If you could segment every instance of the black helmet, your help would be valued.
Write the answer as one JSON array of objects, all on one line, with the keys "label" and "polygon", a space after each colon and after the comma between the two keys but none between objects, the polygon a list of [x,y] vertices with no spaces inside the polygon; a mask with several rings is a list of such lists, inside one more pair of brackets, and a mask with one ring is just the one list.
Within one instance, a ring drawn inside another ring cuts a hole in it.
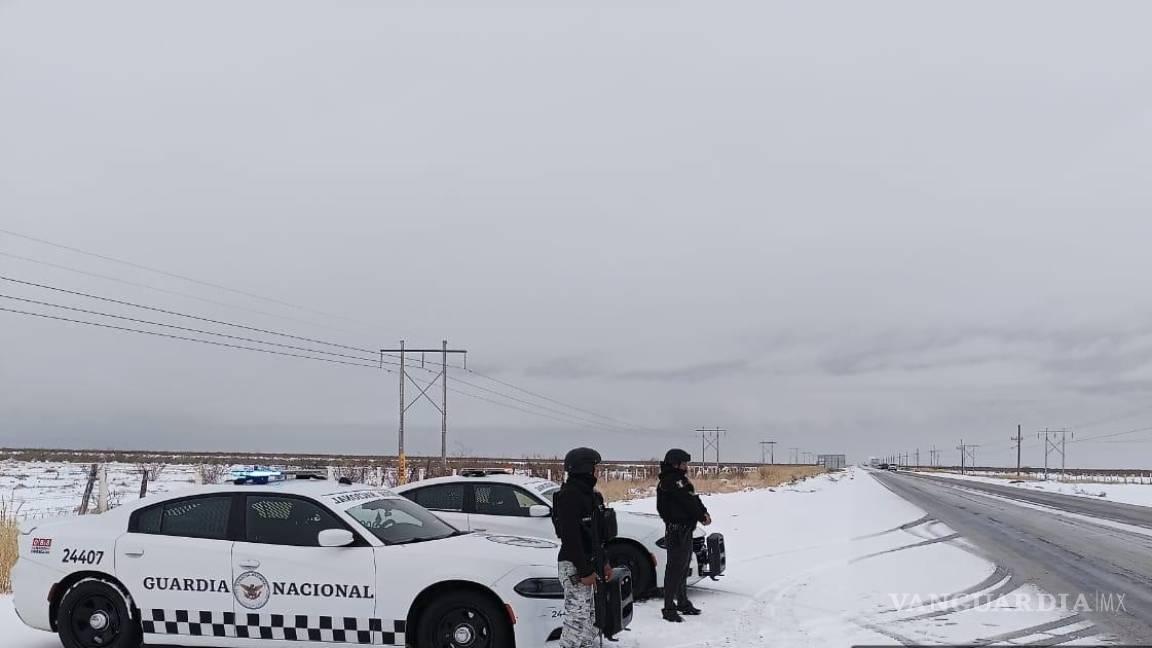
[{"label": "black helmet", "polygon": [[580,447],[572,450],[567,453],[564,460],[564,470],[571,474],[593,474],[596,465],[600,463],[602,459],[600,454],[596,450],[585,447]]},{"label": "black helmet", "polygon": [[691,461],[691,455],[683,449],[677,448],[673,448],[666,453],[663,464],[664,463],[672,466]]}]

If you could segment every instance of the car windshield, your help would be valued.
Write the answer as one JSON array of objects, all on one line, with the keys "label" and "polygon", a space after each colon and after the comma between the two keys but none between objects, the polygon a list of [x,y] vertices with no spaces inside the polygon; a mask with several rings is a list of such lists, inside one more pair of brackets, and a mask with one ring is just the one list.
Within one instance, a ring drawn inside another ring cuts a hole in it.
[{"label": "car windshield", "polygon": [[404,498],[396,497],[365,501],[345,511],[362,526],[386,544],[401,544],[441,539],[459,535],[463,533],[440,519],[422,507]]},{"label": "car windshield", "polygon": [[551,503],[553,502],[553,498],[555,494],[559,491],[559,487],[556,486],[540,492],[539,494],[546,499]]}]

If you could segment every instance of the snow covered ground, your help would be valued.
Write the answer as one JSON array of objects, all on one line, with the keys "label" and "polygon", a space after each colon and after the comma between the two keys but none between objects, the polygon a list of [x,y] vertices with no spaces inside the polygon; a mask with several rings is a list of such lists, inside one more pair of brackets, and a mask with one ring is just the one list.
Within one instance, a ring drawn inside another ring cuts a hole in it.
[{"label": "snow covered ground", "polygon": [[[1007,574],[984,559],[945,525],[927,518],[922,511],[900,499],[861,470],[853,470],[812,479],[787,487],[706,497],[715,522],[711,529],[725,533],[728,543],[728,574],[716,582],[706,581],[693,590],[694,601],[705,613],[677,625],[661,621],[657,600],[638,603],[631,631],[621,637],[620,648],[728,648],[792,646],[846,647],[856,643],[968,643],[985,638],[1012,645],[1047,640],[1087,628],[1068,611],[1059,609],[1039,590],[1010,582]],[[0,633],[5,645],[20,648],[57,648],[55,637],[23,628],[12,611],[10,599],[0,598]],[[655,501],[648,499],[616,505],[625,510],[654,511]],[[1064,645],[1103,642],[1091,630]]]},{"label": "snow covered ground", "polygon": [[1124,483],[1065,482],[1055,481],[1055,474],[1050,481],[1026,480],[1015,483],[1013,478],[996,477],[940,471],[923,473],[955,479],[975,481],[1040,491],[1101,499],[1142,506],[1152,506],[1152,484]]},{"label": "snow covered ground", "polygon": [[[20,518],[38,518],[72,514],[80,505],[89,475],[90,465],[64,462],[28,462],[7,460],[0,462],[0,497],[9,511],[14,511]],[[109,503],[112,507],[139,496],[141,477],[140,467],[132,464],[112,463],[107,465]],[[192,486],[195,480],[196,467],[189,465],[173,465],[162,468],[148,488],[148,493],[163,493]],[[97,493],[94,487],[90,507],[95,510]]]}]

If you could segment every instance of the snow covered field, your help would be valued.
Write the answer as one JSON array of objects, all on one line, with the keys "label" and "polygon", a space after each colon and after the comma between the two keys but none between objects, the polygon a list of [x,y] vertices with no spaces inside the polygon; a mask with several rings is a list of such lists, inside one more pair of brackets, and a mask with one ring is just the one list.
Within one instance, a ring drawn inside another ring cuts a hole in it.
[{"label": "snow covered field", "polygon": [[1055,480],[1055,474],[1050,481],[1034,480],[1025,480],[1012,484],[1014,478],[994,477],[953,472],[937,471],[923,474],[935,475],[955,479],[975,481],[1032,490],[1109,500],[1122,503],[1145,506],[1152,506],[1152,484],[1124,483],[1099,483],[1079,481],[1062,482]]},{"label": "snow covered field", "polygon": [[[717,582],[707,581],[694,590],[694,601],[705,613],[674,625],[660,620],[658,601],[638,603],[631,631],[622,636],[620,647],[695,648],[793,646],[848,646],[854,643],[968,643],[985,638],[1008,644],[1023,644],[1084,630],[1088,624],[1071,619],[1072,612],[1054,609],[1043,593],[1028,586],[1019,587],[944,525],[927,518],[922,511],[900,499],[859,469],[815,478],[787,487],[706,497],[715,521],[712,530],[724,532],[728,541],[728,574]],[[0,635],[17,648],[57,648],[55,637],[24,628],[12,611],[10,599],[0,598]],[[655,500],[647,499],[616,505],[625,510],[654,511]],[[1089,634],[1064,644],[1099,643],[1106,639]]]},{"label": "snow covered field", "polygon": [[[72,514],[80,505],[89,475],[89,465],[64,462],[28,462],[7,460],[0,462],[0,498],[18,517],[31,519]],[[141,477],[140,467],[132,464],[111,463],[107,465],[109,505],[114,506],[139,496]],[[189,465],[171,465],[163,468],[148,488],[148,493],[163,493],[194,485],[196,467]],[[89,510],[95,510],[97,493],[94,487]]]}]

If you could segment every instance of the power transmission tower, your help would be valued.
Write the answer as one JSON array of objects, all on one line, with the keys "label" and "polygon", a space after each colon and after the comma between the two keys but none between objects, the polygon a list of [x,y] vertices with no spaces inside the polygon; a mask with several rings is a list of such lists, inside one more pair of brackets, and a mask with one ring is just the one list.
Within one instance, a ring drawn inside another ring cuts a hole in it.
[{"label": "power transmission tower", "polygon": [[706,464],[706,452],[709,447],[713,448],[715,453],[715,466],[719,472],[720,452],[719,440],[721,435],[728,431],[715,426],[714,428],[700,428],[695,431],[701,434],[702,442],[702,451],[701,462]]},{"label": "power transmission tower", "polygon": [[939,465],[939,461],[940,451],[933,446],[930,450],[930,466],[934,467]]},{"label": "power transmission tower", "polygon": [[1049,468],[1049,456],[1050,452],[1059,453],[1061,461],[1061,476],[1063,480],[1066,476],[1065,452],[1066,446],[1066,438],[1068,434],[1068,430],[1064,429],[1054,430],[1050,430],[1046,428],[1042,433],[1038,433],[1038,438],[1042,435],[1044,440],[1045,450],[1045,480],[1048,480]]},{"label": "power transmission tower", "polygon": [[1020,478],[1021,472],[1021,464],[1022,426],[1018,424],[1017,436],[1009,438],[1016,443],[1017,457],[1016,475]]},{"label": "power transmission tower", "polygon": [[[447,408],[448,354],[466,354],[467,350],[457,349],[448,349],[448,341],[444,340],[440,349],[407,349],[404,340],[401,340],[399,349],[380,349],[381,365],[385,353],[399,353],[400,365],[399,372],[399,417],[398,440],[398,477],[401,484],[407,480],[407,469],[405,449],[405,415],[408,409],[422,398],[433,405],[441,414],[441,460],[443,469],[447,470]],[[407,371],[407,354],[420,354],[420,365],[423,369],[426,361],[425,354],[432,353],[439,353],[441,357],[440,372],[422,387]],[[438,382],[442,386],[442,401],[438,404],[427,392]],[[405,390],[406,382],[411,382],[418,392],[417,396],[409,403],[406,399]]]},{"label": "power transmission tower", "polygon": [[961,444],[956,448],[961,451],[961,473],[964,474],[967,466],[975,466],[975,448],[980,447],[975,444],[964,444],[962,439]]},{"label": "power transmission tower", "polygon": [[915,453],[915,465],[916,467],[920,467],[920,452],[919,448],[916,448]]},{"label": "power transmission tower", "polygon": [[793,447],[789,448],[790,452],[790,463],[795,464],[799,464],[799,448]]},{"label": "power transmission tower", "polygon": [[761,449],[761,463],[765,464],[765,452],[767,449],[767,456],[769,460],[767,463],[774,464],[774,449],[775,441],[760,441]]}]

